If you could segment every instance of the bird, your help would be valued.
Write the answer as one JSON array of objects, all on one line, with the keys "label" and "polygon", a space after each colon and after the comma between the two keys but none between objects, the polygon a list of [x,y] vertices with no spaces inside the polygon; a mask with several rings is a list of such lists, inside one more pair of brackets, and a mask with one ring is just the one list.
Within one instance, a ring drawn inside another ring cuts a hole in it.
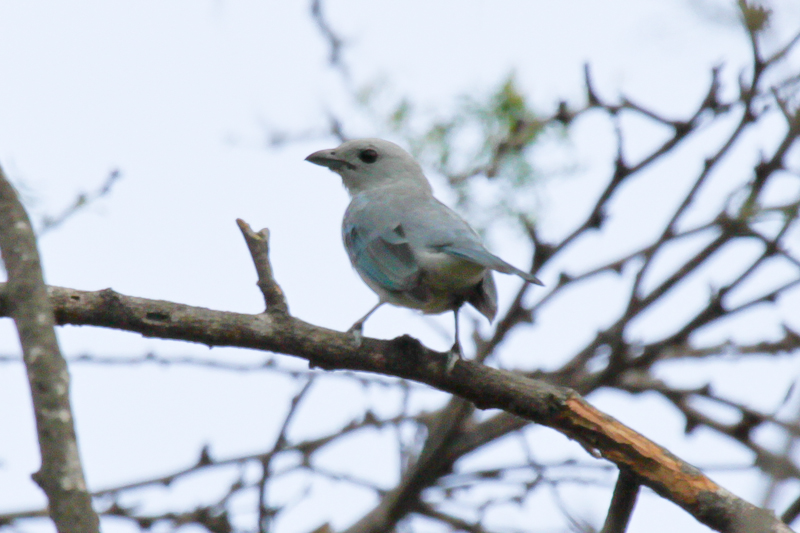
[{"label": "bird", "polygon": [[393,142],[376,138],[346,140],[337,148],[320,150],[306,156],[306,161],[325,167],[340,175],[351,199],[342,221],[342,238],[352,266],[369,288],[378,295],[378,303],[348,329],[358,346],[361,342],[364,323],[378,308],[387,303],[421,311],[425,314],[438,314],[453,311],[455,319],[455,341],[449,353],[447,367],[449,372],[461,357],[458,312],[466,302],[492,322],[497,312],[497,293],[492,271],[517,275],[527,283],[543,285],[535,276],[512,265],[488,251],[476,231],[459,215],[434,197],[431,186],[420,165],[408,152]]}]

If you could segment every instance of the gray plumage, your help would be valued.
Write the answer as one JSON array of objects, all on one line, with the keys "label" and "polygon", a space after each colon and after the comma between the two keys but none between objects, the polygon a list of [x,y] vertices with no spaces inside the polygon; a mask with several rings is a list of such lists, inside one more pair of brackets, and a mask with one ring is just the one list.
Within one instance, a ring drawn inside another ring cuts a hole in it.
[{"label": "gray plumage", "polygon": [[344,217],[342,231],[344,243],[352,265],[364,281],[379,297],[379,303],[349,329],[358,336],[366,319],[384,302],[435,314],[454,310],[456,323],[456,340],[452,352],[461,353],[458,338],[458,310],[467,301],[491,322],[497,313],[497,297],[492,271],[518,275],[527,282],[542,285],[536,277],[513,266],[494,255],[485,248],[476,232],[458,215],[434,197],[430,185],[418,163],[402,148],[388,141],[368,138],[348,141],[334,149],[322,150],[309,155],[306,160],[338,172],[352,199]]}]

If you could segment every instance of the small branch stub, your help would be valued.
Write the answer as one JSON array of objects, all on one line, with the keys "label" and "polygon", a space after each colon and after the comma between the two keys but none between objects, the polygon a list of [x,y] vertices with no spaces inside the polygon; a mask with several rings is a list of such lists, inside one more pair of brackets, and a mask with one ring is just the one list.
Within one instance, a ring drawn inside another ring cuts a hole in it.
[{"label": "small branch stub", "polygon": [[289,315],[288,305],[282,290],[274,278],[269,257],[269,231],[266,227],[258,232],[253,231],[249,224],[241,219],[237,219],[237,223],[246,241],[258,275],[258,280],[257,284],[263,294],[266,306],[266,312]]}]

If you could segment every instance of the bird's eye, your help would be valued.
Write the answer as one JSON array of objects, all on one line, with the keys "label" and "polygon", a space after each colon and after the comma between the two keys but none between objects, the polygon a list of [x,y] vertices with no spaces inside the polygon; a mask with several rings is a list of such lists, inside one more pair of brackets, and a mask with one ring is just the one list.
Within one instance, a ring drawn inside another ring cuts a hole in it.
[{"label": "bird's eye", "polygon": [[361,151],[358,155],[359,159],[365,163],[373,163],[378,159],[378,154],[376,150],[372,149],[366,149]]}]

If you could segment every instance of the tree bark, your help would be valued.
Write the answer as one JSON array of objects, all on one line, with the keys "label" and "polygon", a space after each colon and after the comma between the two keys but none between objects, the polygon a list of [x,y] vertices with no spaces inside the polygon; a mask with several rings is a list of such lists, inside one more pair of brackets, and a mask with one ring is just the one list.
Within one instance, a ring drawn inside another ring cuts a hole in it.
[{"label": "tree bark", "polygon": [[[697,469],[618,421],[594,408],[575,391],[469,361],[459,361],[450,373],[446,371],[447,355],[427,349],[412,337],[404,336],[388,341],[365,338],[357,349],[350,335],[315,326],[285,314],[276,312],[254,315],[218,311],[163,301],[126,296],[109,289],[93,292],[51,287],[50,295],[58,324],[89,325],[118,329],[158,338],[182,340],[214,346],[242,347],[282,353],[307,359],[310,365],[323,368],[372,372],[417,381],[459,396],[483,409],[496,408],[557,430],[580,443],[593,455],[604,458],[629,471],[644,485],[683,508],[701,522],[718,531],[732,533],[791,532],[789,528],[770,511],[755,506],[737,497],[716,484]],[[8,289],[0,284],[0,315],[8,313]]]},{"label": "tree bark", "polygon": [[50,515],[60,533],[88,533],[99,532],[99,521],[86,486],[77,443],[69,394],[69,376],[66,363],[60,352],[54,328],[55,323],[52,306],[45,285],[34,233],[30,221],[13,188],[0,168],[0,247],[8,275],[8,282],[4,288],[3,305],[4,315],[13,318],[19,335],[33,402],[42,462],[41,469],[32,476],[48,497]]}]

